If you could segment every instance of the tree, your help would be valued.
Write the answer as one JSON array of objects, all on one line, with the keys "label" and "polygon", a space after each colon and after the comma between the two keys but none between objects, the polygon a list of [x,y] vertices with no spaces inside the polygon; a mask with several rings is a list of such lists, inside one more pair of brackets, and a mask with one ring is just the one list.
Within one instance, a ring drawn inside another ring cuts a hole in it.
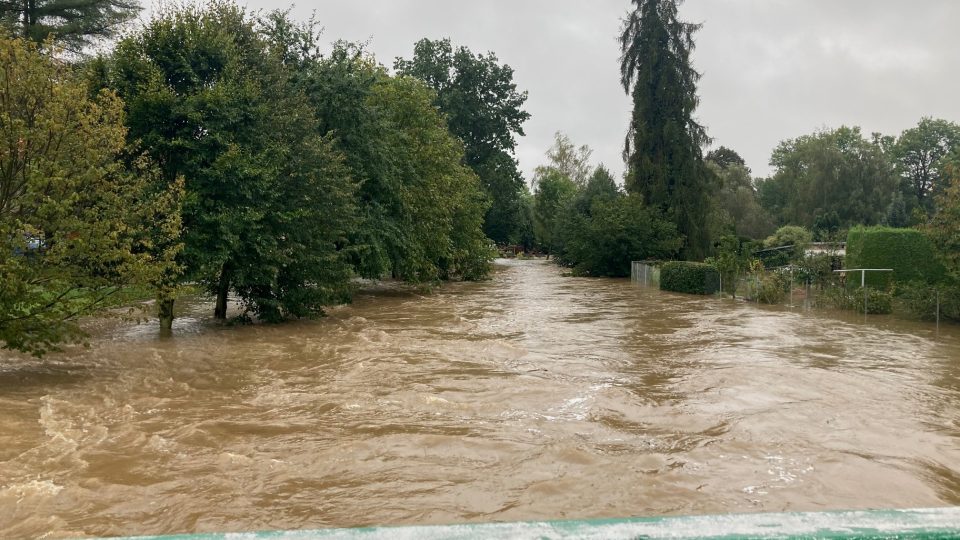
[{"label": "tree", "polygon": [[488,204],[476,174],[464,164],[463,144],[448,131],[446,120],[433,105],[436,95],[421,81],[411,77],[392,77],[360,46],[339,41],[327,57],[317,50],[318,32],[313,21],[300,25],[289,20],[287,12],[271,12],[261,23],[277,52],[290,66],[295,66],[298,86],[305,92],[320,122],[318,129],[333,136],[354,177],[359,180],[358,203],[360,221],[350,235],[349,255],[358,275],[373,278],[388,276],[413,282],[428,282],[440,279],[478,279],[486,277],[493,252],[481,227]]},{"label": "tree", "polygon": [[564,264],[573,268],[575,274],[599,277],[624,277],[630,275],[631,261],[674,258],[683,242],[673,223],[663,219],[656,210],[646,207],[639,196],[619,193],[613,198],[597,198],[591,203],[589,215],[574,213],[564,216],[564,249],[559,259]]},{"label": "tree", "polygon": [[[706,163],[707,170],[715,176],[720,187],[712,201],[711,229],[721,229],[712,233],[711,238],[720,238],[731,232],[737,236],[757,239],[767,237],[774,229],[772,219],[767,211],[761,206],[758,195],[748,169],[735,161],[729,161],[725,168],[709,158]],[[723,230],[725,227],[732,230]]]},{"label": "tree", "polygon": [[925,117],[913,128],[904,131],[893,146],[892,153],[899,173],[902,179],[905,193],[929,214],[933,212],[933,201],[931,195],[938,193],[945,187],[941,171],[943,158],[960,145],[960,125],[944,120]]},{"label": "tree", "polygon": [[796,261],[802,258],[809,244],[813,241],[813,234],[802,226],[788,225],[779,228],[770,236],[764,240],[764,247],[769,249],[772,248],[782,248],[791,247],[790,251],[784,250],[788,255],[788,260],[792,261]]},{"label": "tree", "polygon": [[655,209],[646,208],[639,196],[624,194],[618,187],[609,171],[601,165],[596,168],[585,185],[556,217],[555,233],[558,237],[556,259],[560,264],[571,267],[577,275],[621,277],[629,275],[631,261],[637,260],[673,258],[682,242],[673,224],[664,220]]},{"label": "tree", "polygon": [[76,52],[98,39],[114,37],[119,26],[137,16],[141,8],[139,2],[132,0],[6,0],[0,3],[0,19],[12,34],[37,43],[42,43],[51,35],[61,44]]},{"label": "tree", "polygon": [[862,224],[870,225],[879,223],[884,217],[896,187],[896,176],[889,161],[879,146],[865,139],[858,128],[844,127],[833,130],[823,131],[782,142],[773,152],[770,164],[777,168],[774,177],[764,182],[760,189],[761,201],[780,224],[793,224],[811,228],[835,215],[840,227]]},{"label": "tree", "polygon": [[464,164],[462,143],[448,133],[444,119],[432,105],[434,94],[421,81],[408,77],[390,78],[384,77],[374,88],[369,100],[370,105],[381,112],[386,121],[384,137],[389,153],[394,158],[396,197],[400,203],[399,212],[394,216],[399,226],[401,243],[393,250],[394,276],[410,281],[430,281],[455,277],[477,280],[487,274],[491,252],[482,229],[482,220],[488,204],[480,186],[478,177]]},{"label": "tree", "polygon": [[935,213],[923,229],[931,239],[943,258],[947,268],[955,280],[960,280],[960,168],[951,164],[944,167],[944,174],[945,188],[935,196]]},{"label": "tree", "polygon": [[547,253],[555,254],[562,252],[562,237],[558,230],[559,224],[569,202],[573,199],[577,192],[576,186],[572,180],[555,169],[546,169],[542,176],[538,177],[536,185],[534,212],[536,235],[541,246]]},{"label": "tree", "polygon": [[716,246],[716,254],[711,262],[721,274],[723,289],[731,294],[735,299],[738,286],[740,275],[747,272],[752,261],[751,253],[752,243],[746,242],[734,235],[727,235],[720,238]]},{"label": "tree", "polygon": [[131,286],[143,286],[176,269],[165,255],[176,252],[179,227],[176,220],[152,226],[175,211],[177,186],[152,190],[141,171],[127,171],[121,159],[124,146],[123,105],[113,92],[103,91],[90,98],[84,81],[75,72],[23,40],[0,38],[0,143],[0,225],[0,340],[4,347],[40,355],[63,343],[83,338],[76,319],[123,303]]},{"label": "tree", "polygon": [[279,55],[275,54],[244,11],[231,3],[217,1],[203,8],[187,7],[161,12],[140,32],[121,41],[114,54],[109,80],[127,103],[128,139],[158,162],[164,180],[183,176],[187,194],[183,207],[184,249],[181,259],[187,280],[195,281],[217,297],[215,317],[226,318],[228,293],[234,289],[245,311],[270,322],[287,316],[304,317],[322,314],[322,306],[349,298],[351,269],[343,248],[354,221],[354,183],[331,139],[319,135],[314,114]]},{"label": "tree", "polygon": [[712,187],[703,168],[701,148],[709,142],[705,129],[692,117],[699,100],[695,90],[700,74],[692,68],[690,56],[694,48],[693,35],[701,25],[682,22],[677,17],[677,7],[681,0],[632,0],[635,7],[625,19],[620,37],[621,51],[621,83],[633,101],[633,111],[625,145],[624,157],[627,163],[626,187],[629,192],[639,194],[648,206],[662,210],[685,237],[684,254],[689,259],[701,259],[707,251],[709,239],[705,229],[705,218],[709,210],[709,197]]},{"label": "tree", "polygon": [[462,140],[465,147],[465,163],[476,172],[492,203],[485,219],[484,230],[491,239],[501,243],[515,240],[522,213],[521,197],[524,183],[513,156],[516,143],[515,137],[524,135],[522,125],[531,116],[522,109],[528,93],[518,91],[513,79],[513,69],[501,63],[493,53],[475,55],[465,47],[454,49],[449,39],[435,40],[424,39],[416,43],[412,60],[397,58],[394,67],[398,74],[412,76],[423,81],[436,92],[435,104],[446,115],[450,131]]},{"label": "tree", "polygon": [[589,162],[592,151],[587,145],[575,146],[567,135],[557,131],[554,136],[554,144],[546,153],[549,164],[538,166],[535,172],[535,177],[544,174],[547,168],[552,168],[569,178],[581,189],[585,186],[590,176],[591,168]]},{"label": "tree", "polygon": [[743,167],[749,174],[749,170],[744,159],[735,151],[724,146],[721,146],[716,149],[711,151],[706,155],[705,160],[714,163],[723,169],[727,169],[733,166]]}]

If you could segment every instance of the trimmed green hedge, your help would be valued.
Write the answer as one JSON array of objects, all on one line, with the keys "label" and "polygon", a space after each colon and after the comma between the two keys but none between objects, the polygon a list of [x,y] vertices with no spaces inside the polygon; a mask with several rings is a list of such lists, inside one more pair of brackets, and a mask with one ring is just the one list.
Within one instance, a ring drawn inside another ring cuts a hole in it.
[{"label": "trimmed green hedge", "polygon": [[[937,283],[945,278],[945,269],[935,254],[934,247],[926,236],[914,229],[901,229],[885,227],[855,227],[848,232],[845,263],[848,269],[866,268],[871,269],[893,269],[893,272],[867,272],[865,285],[880,289],[887,289],[892,282],[902,283],[913,282]],[[851,287],[860,287],[860,273],[848,273],[847,282]]]},{"label": "trimmed green hedge", "polygon": [[718,270],[712,265],[701,263],[674,261],[662,265],[660,275],[660,290],[694,294],[707,295],[716,293],[719,289],[720,277]]}]

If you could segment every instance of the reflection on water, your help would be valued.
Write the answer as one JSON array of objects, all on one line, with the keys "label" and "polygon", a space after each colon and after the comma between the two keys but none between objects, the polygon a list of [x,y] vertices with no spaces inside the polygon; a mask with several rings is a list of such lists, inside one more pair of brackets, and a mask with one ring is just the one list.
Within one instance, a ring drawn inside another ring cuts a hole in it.
[{"label": "reflection on water", "polygon": [[489,283],[448,285],[433,295],[371,293],[317,321],[274,326],[220,328],[203,321],[199,305],[179,321],[175,339],[159,339],[150,325],[103,329],[90,349],[77,349],[40,361],[7,355],[0,363],[0,537],[105,535],[313,528],[317,527],[771,511],[960,505],[960,332],[886,318],[835,315],[668,294],[632,286],[628,281],[567,278],[547,262],[503,262]]}]

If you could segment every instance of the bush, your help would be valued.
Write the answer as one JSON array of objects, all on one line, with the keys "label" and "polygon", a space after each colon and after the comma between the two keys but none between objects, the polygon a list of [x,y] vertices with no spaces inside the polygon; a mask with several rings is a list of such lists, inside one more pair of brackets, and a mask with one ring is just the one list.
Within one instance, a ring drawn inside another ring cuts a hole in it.
[{"label": "bush", "polygon": [[895,300],[897,311],[906,315],[924,320],[934,320],[937,315],[938,304],[941,319],[947,320],[960,321],[960,287],[954,286],[940,286],[936,287],[920,282],[913,282],[904,284],[897,284],[895,290]]},{"label": "bush", "polygon": [[812,241],[813,235],[806,229],[799,226],[790,225],[781,227],[772,235],[764,241],[764,247],[770,249],[789,246],[793,246],[793,249],[774,252],[766,252],[763,257],[765,266],[770,267],[786,265],[803,257],[806,249]]},{"label": "bush", "polygon": [[792,286],[787,275],[776,272],[764,274],[760,279],[760,285],[757,294],[757,300],[762,303],[769,304],[778,304],[782,303],[788,292],[788,287]]},{"label": "bush", "polygon": [[[864,313],[864,288],[859,288],[851,290],[838,287],[833,287],[825,290],[818,298],[817,304],[821,307],[828,307],[845,310],[854,310],[860,313]],[[867,287],[866,292],[866,305],[868,314],[890,314],[893,310],[893,295],[887,292]]]},{"label": "bush", "polygon": [[[893,272],[868,272],[866,276],[866,285],[877,289],[888,289],[891,283],[921,282],[929,284],[938,283],[945,278],[945,269],[935,254],[933,246],[929,239],[919,231],[912,229],[898,229],[886,227],[857,227],[849,231],[847,240],[846,263],[847,268],[892,269]],[[850,273],[847,281],[853,287],[860,286],[860,276]]]},{"label": "bush", "polygon": [[859,313],[865,313],[864,301],[866,298],[866,313],[871,314],[888,314],[892,313],[892,295],[887,292],[867,287],[865,296],[863,288],[858,288],[852,292],[852,302],[855,310]]},{"label": "bush", "polygon": [[661,290],[693,294],[707,295],[716,293],[719,289],[720,276],[718,270],[710,264],[679,261],[666,262],[661,268],[660,285]]}]

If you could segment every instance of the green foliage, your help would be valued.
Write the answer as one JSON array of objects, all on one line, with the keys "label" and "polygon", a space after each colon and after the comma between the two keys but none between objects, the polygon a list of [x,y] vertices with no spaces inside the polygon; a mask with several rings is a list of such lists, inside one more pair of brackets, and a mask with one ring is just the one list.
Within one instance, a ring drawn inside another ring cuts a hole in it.
[{"label": "green foliage", "polygon": [[225,316],[227,292],[233,287],[246,309],[265,320],[319,315],[324,304],[343,302],[349,297],[351,270],[342,248],[354,222],[353,181],[332,139],[321,136],[310,105],[296,85],[292,75],[247,14],[233,3],[215,2],[202,7],[185,7],[159,13],[143,29],[118,43],[108,78],[127,103],[128,141],[137,144],[158,162],[165,182],[183,176],[187,193],[183,204],[184,250],[181,258],[187,277],[218,296],[217,316]]},{"label": "green foliage", "polygon": [[725,170],[732,167],[737,167],[744,168],[749,175],[749,168],[747,168],[745,160],[735,151],[724,146],[721,146],[716,149],[709,152],[705,157],[705,161],[712,162],[716,165]]},{"label": "green foliage", "polygon": [[937,285],[933,286],[922,282],[912,282],[910,283],[897,283],[894,292],[894,305],[897,312],[923,320],[936,320],[938,311],[941,320],[960,321],[960,287],[953,285]]},{"label": "green foliage", "polygon": [[794,248],[788,251],[789,257],[788,262],[799,261],[804,255],[805,251],[813,239],[812,234],[804,227],[790,225],[781,227],[774,232],[774,234],[764,240],[764,248],[775,248],[792,246]]},{"label": "green foliage", "polygon": [[854,308],[858,313],[875,314],[888,314],[892,313],[892,302],[893,298],[891,293],[867,287],[865,296],[863,288],[855,289],[851,294]]},{"label": "green foliage", "polygon": [[[738,236],[752,238],[764,238],[774,230],[772,218],[760,204],[758,196],[747,168],[735,161],[740,156],[715,155],[713,159],[722,159],[730,161],[727,165],[721,165],[709,159],[706,165],[709,172],[716,177],[720,189],[712,200],[711,223],[711,238],[718,239],[727,234],[733,233]],[[723,147],[719,150],[734,152]]]},{"label": "green foliage", "polygon": [[833,255],[826,253],[806,255],[795,265],[795,277],[797,281],[814,285],[816,285],[822,289],[828,285],[835,283],[838,278],[834,271],[842,268],[842,257],[838,255]]},{"label": "green foliage", "polygon": [[374,88],[367,102],[386,119],[384,142],[390,150],[395,169],[392,181],[398,183],[396,197],[400,205],[395,217],[399,226],[399,245],[392,247],[393,275],[409,281],[428,281],[453,277],[476,279],[486,275],[492,255],[491,248],[482,230],[482,222],[488,203],[481,189],[478,177],[463,163],[463,146],[446,129],[445,120],[432,106],[433,94],[421,81],[408,77],[382,79]]},{"label": "green foliage", "polygon": [[614,197],[609,197],[599,194],[587,199],[591,201],[588,212],[581,213],[572,208],[565,216],[561,226],[563,237],[563,252],[557,256],[561,263],[571,267],[576,275],[593,276],[624,277],[629,275],[631,261],[669,258],[676,254],[682,242],[673,224],[664,220],[653,210],[646,207],[638,196],[631,196],[614,192]]},{"label": "green foliage", "polygon": [[621,51],[621,82],[626,92],[632,96],[633,109],[624,151],[627,168],[626,188],[629,193],[640,195],[649,207],[661,210],[685,238],[683,253],[687,259],[703,259],[710,245],[705,218],[710,210],[709,198],[714,187],[703,165],[701,149],[708,140],[705,130],[693,117],[698,103],[696,88],[700,75],[691,65],[691,55],[694,48],[693,35],[701,25],[682,22],[677,17],[678,0],[633,0],[634,8],[624,21],[620,37]]},{"label": "green foliage", "polygon": [[556,169],[545,169],[542,176],[537,178],[534,207],[535,230],[541,246],[548,253],[554,254],[561,253],[563,248],[562,237],[559,228],[563,214],[576,194],[577,188],[573,181]]},{"label": "green foliage", "polygon": [[692,294],[707,295],[716,293],[719,289],[719,271],[713,266],[708,264],[682,261],[672,261],[666,263],[661,267],[660,282],[660,289],[662,290]]},{"label": "green foliage", "polygon": [[292,26],[282,14],[274,14],[272,28],[279,28],[273,41],[298,68],[299,83],[320,121],[320,131],[334,135],[338,149],[344,154],[352,175],[360,181],[359,196],[360,223],[350,232],[351,246],[347,251],[358,274],[370,278],[392,277],[413,282],[426,282],[450,278],[475,279],[485,277],[493,254],[481,227],[489,205],[476,174],[464,164],[463,144],[449,133],[445,119],[433,105],[435,94],[420,81],[410,77],[392,77],[358,46],[339,42],[327,58],[314,53],[304,54],[295,51],[311,50],[311,28],[300,28],[300,39],[290,40],[293,30],[279,31]]},{"label": "green foliage", "polygon": [[449,39],[436,40],[422,39],[415,46],[412,60],[397,58],[394,67],[399,75],[411,76],[423,81],[436,93],[434,103],[446,116],[450,131],[462,141],[465,147],[465,162],[480,178],[481,184],[492,204],[485,218],[484,229],[488,236],[496,242],[516,242],[523,213],[521,199],[524,182],[513,157],[517,135],[524,135],[522,124],[531,116],[522,109],[528,93],[518,91],[513,79],[513,69],[501,63],[493,53],[475,55],[465,47],[454,48]]},{"label": "green foliage", "polygon": [[902,181],[903,192],[929,214],[933,212],[933,197],[946,187],[942,168],[945,158],[960,145],[960,125],[945,120],[923,117],[916,127],[904,131],[897,140],[891,152]]},{"label": "green foliage", "polygon": [[765,272],[759,277],[760,283],[757,298],[758,302],[768,304],[781,304],[787,296],[792,285],[787,275],[781,272]]},{"label": "green foliage", "polygon": [[735,297],[739,278],[743,274],[750,268],[751,261],[752,243],[743,241],[742,239],[732,235],[728,235],[721,238],[717,244],[715,256],[707,261],[715,267],[721,273],[723,289]]},{"label": "green foliage", "polygon": [[120,159],[124,146],[123,107],[117,96],[104,90],[91,99],[82,78],[29,42],[1,38],[0,45],[0,137],[4,151],[0,151],[0,342],[4,347],[40,355],[63,343],[83,338],[75,320],[122,303],[131,287],[147,284],[178,270],[169,258],[178,251],[179,222],[164,218],[175,210],[180,195],[177,185],[147,186],[150,169],[145,165],[128,172]]},{"label": "green foliage", "polygon": [[902,228],[910,226],[911,220],[907,212],[907,207],[903,195],[899,191],[894,193],[883,220],[883,224],[889,227],[898,228]]},{"label": "green foliage", "polygon": [[[920,231],[913,229],[896,229],[885,227],[856,227],[849,231],[847,240],[846,261],[847,268],[892,269],[894,272],[867,272],[866,283],[870,288],[887,289],[891,282],[903,282],[920,281],[928,283],[936,283],[941,281],[945,274],[943,265],[936,255],[930,240]],[[860,284],[860,273],[850,273],[846,279],[851,286]]]},{"label": "green foliage", "polygon": [[889,314],[893,312],[893,295],[888,292],[875,289],[871,287],[850,289],[841,287],[830,287],[822,292],[817,299],[819,306],[837,309],[854,311],[863,314],[866,301],[867,314]]},{"label": "green foliage", "polygon": [[540,177],[546,175],[548,171],[552,169],[572,180],[578,188],[583,188],[591,175],[589,161],[592,151],[587,145],[576,146],[568,136],[559,131],[554,134],[554,144],[546,153],[549,164],[538,166],[535,171],[535,176]]},{"label": "green foliage", "polygon": [[960,167],[952,164],[944,168],[948,179],[946,188],[936,196],[935,214],[926,224],[923,229],[925,233],[932,241],[951,276],[956,280],[960,278]]},{"label": "green foliage", "polygon": [[0,3],[0,22],[11,34],[36,43],[42,43],[52,36],[58,43],[76,52],[96,40],[113,37],[121,25],[137,16],[141,8],[139,2],[131,0],[10,0]]},{"label": "green foliage", "polygon": [[881,145],[869,141],[862,136],[859,128],[842,127],[832,131],[824,131],[782,142],[773,152],[771,163],[776,169],[774,176],[760,184],[760,201],[780,224],[791,224],[814,228],[818,217],[836,215],[837,228],[860,224],[877,224],[884,218],[897,182],[892,166]]}]

